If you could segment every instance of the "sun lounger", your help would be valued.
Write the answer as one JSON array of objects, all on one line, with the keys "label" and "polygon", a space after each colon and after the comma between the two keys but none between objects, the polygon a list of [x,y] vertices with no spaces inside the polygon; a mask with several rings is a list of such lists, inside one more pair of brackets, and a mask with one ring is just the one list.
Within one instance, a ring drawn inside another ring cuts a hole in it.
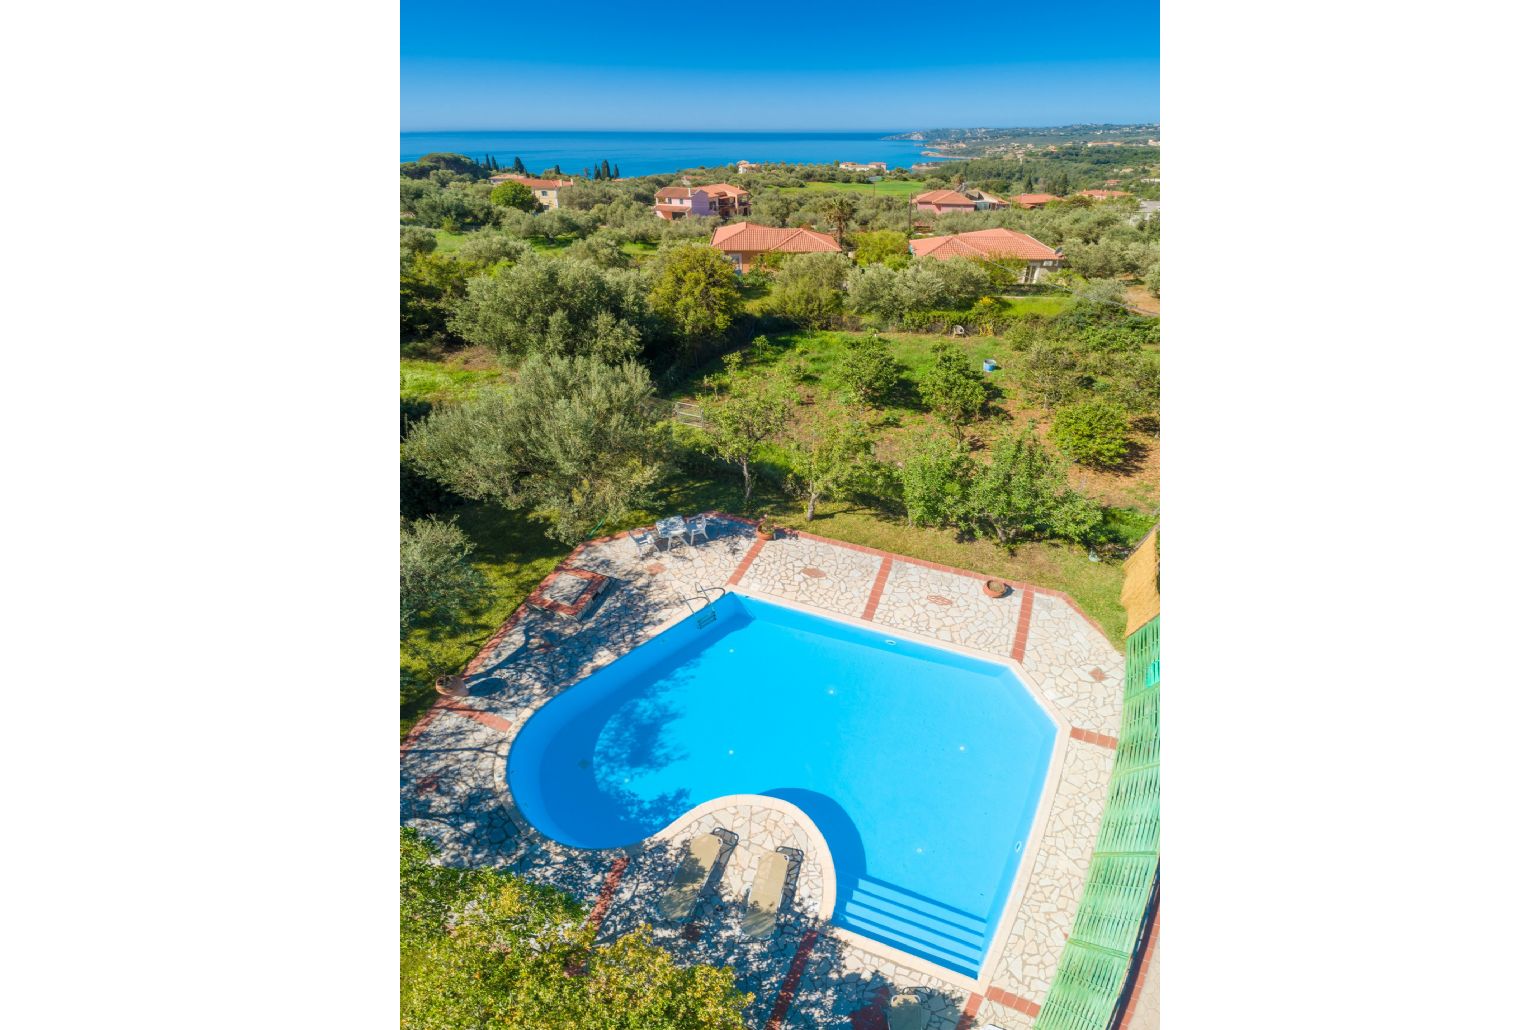
[{"label": "sun lounger", "polygon": [[682,859],[660,901],[658,908],[661,919],[668,923],[684,922],[691,917],[708,882],[736,841],[736,836],[720,828],[709,833],[700,835],[690,841],[685,855]]},{"label": "sun lounger", "polygon": [[896,996],[888,1005],[887,1020],[888,1030],[921,1030],[924,1023],[924,1011],[916,994],[907,993]]},{"label": "sun lounger", "polygon": [[747,910],[743,923],[743,931],[749,938],[764,938],[774,931],[789,878],[794,875],[800,863],[800,852],[790,848],[780,848],[760,860],[748,895]]}]

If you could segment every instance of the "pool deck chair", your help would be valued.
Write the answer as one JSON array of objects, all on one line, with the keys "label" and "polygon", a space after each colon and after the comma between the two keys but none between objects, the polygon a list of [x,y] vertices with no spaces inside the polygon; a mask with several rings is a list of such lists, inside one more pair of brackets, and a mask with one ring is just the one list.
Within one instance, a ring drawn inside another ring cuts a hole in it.
[{"label": "pool deck chair", "polygon": [[635,546],[639,558],[645,556],[649,549],[655,554],[659,553],[655,535],[650,531],[630,531],[628,535]]},{"label": "pool deck chair", "polygon": [[789,884],[794,885],[801,861],[801,852],[792,848],[782,847],[762,858],[758,864],[747,898],[747,910],[743,923],[743,934],[753,939],[761,939],[770,935],[776,927]]},{"label": "pool deck chair", "polygon": [[918,997],[911,993],[905,993],[897,996],[889,1003],[887,1011],[887,1030],[921,1030],[925,1020],[924,1010]]},{"label": "pool deck chair", "polygon": [[692,839],[658,905],[658,913],[665,923],[684,923],[692,916],[710,879],[719,874],[727,856],[737,842],[737,836],[721,827],[709,833],[699,835]]}]

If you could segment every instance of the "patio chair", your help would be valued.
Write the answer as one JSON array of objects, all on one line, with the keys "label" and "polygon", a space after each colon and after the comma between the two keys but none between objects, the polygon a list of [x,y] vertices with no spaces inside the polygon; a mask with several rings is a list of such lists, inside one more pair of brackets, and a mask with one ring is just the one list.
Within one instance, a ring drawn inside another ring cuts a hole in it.
[{"label": "patio chair", "polygon": [[759,863],[748,894],[747,913],[743,921],[743,933],[752,939],[760,939],[769,936],[776,927],[788,885],[793,885],[802,860],[801,852],[795,848],[783,847],[764,857]]},{"label": "patio chair", "polygon": [[656,536],[651,530],[630,531],[628,535],[637,550],[638,557],[645,557],[649,547],[654,554],[660,553],[658,547]]},{"label": "patio chair", "polygon": [[687,521],[688,543],[693,546],[698,538],[702,540],[709,540],[708,533],[708,516],[702,515],[695,519]]},{"label": "patio chair", "polygon": [[658,905],[659,915],[664,923],[679,923],[687,921],[693,914],[707,886],[725,862],[726,857],[737,842],[737,835],[720,827],[710,833],[700,835],[692,839]]}]

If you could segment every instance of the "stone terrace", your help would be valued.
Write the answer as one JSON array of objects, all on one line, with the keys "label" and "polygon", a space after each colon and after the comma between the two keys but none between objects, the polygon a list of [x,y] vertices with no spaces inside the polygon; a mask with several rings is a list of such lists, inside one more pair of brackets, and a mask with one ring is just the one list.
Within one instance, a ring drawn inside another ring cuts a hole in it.
[{"label": "stone terrace", "polygon": [[[721,877],[688,924],[655,927],[654,938],[682,960],[732,966],[755,1000],[747,1015],[755,1029],[846,1027],[883,1030],[885,1003],[901,992],[919,996],[927,1030],[994,1024],[1007,1030],[1029,1029],[1046,994],[1082,892],[1109,779],[1120,711],[1123,658],[1066,596],[1016,582],[1006,598],[990,599],[981,590],[982,576],[799,532],[761,542],[743,520],[713,514],[708,541],[643,557],[625,534],[582,545],[559,566],[597,572],[611,580],[583,618],[522,605],[467,666],[468,697],[440,700],[401,744],[401,819],[437,839],[450,863],[505,868],[586,899],[605,938],[657,920],[656,902],[687,841],[706,827],[723,826],[740,834]],[[940,969],[827,924],[825,851],[815,826],[763,799],[736,797],[687,813],[658,833],[628,848],[597,852],[568,848],[543,837],[520,817],[505,781],[508,749],[523,723],[548,699],[689,615],[701,595],[723,587],[877,624],[1012,662],[1062,729],[1026,867],[978,981]],[[747,888],[758,857],[780,845],[796,846],[805,856],[792,905],[768,940],[749,940],[739,931]]]}]

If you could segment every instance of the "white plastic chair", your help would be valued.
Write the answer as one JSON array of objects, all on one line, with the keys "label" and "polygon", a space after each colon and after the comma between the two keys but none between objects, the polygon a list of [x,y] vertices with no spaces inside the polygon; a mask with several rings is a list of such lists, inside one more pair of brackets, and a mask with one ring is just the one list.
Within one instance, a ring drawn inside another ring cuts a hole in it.
[{"label": "white plastic chair", "polygon": [[643,530],[627,533],[635,546],[639,557],[645,557],[649,547],[655,555],[660,553],[655,535],[652,531]]},{"label": "white plastic chair", "polygon": [[708,517],[704,515],[687,522],[688,536],[688,542],[693,546],[698,538],[704,540],[710,540],[707,533],[708,525]]}]

